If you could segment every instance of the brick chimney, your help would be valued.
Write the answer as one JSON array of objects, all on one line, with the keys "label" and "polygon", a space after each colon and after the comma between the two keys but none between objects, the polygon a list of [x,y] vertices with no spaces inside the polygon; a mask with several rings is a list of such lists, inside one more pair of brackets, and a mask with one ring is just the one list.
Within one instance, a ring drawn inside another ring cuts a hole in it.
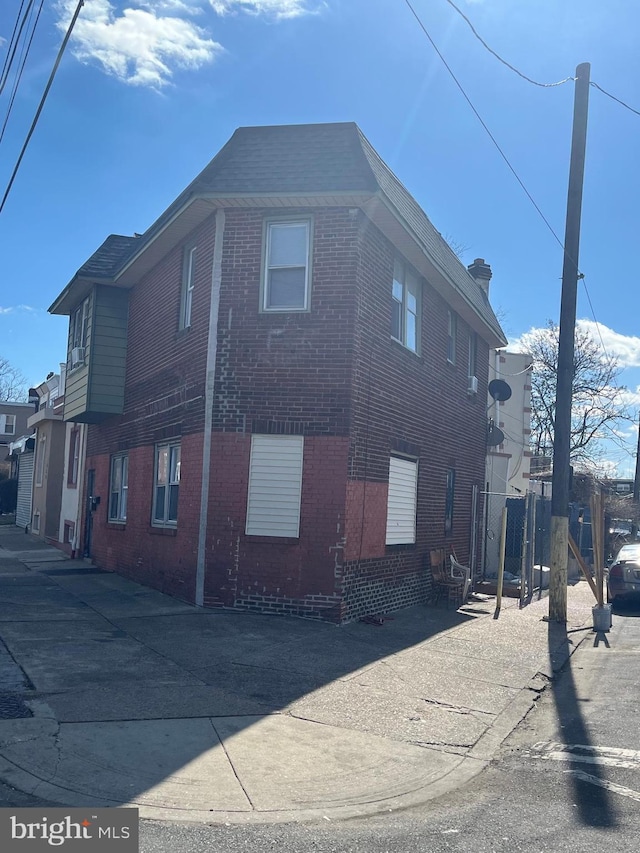
[{"label": "brick chimney", "polygon": [[481,258],[476,258],[473,263],[468,266],[468,271],[480,286],[486,295],[488,296],[489,290],[489,285],[492,275],[491,267]]}]

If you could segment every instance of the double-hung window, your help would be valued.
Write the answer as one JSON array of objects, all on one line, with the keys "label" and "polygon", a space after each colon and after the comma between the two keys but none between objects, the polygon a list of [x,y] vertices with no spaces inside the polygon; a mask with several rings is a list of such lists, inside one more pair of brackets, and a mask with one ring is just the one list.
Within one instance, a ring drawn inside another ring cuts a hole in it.
[{"label": "double-hung window", "polygon": [[477,376],[477,333],[473,331],[470,331],[469,336],[468,370],[469,378]]},{"label": "double-hung window", "polygon": [[128,480],[128,454],[120,454],[112,457],[111,464],[111,473],[109,507],[109,520],[115,522],[126,522],[127,514]]},{"label": "double-hung window", "polygon": [[16,416],[9,414],[0,415],[0,433],[8,435],[15,435]]},{"label": "double-hung window", "polygon": [[262,311],[308,311],[310,307],[311,257],[311,218],[282,221],[266,221],[265,234],[264,275],[262,286]]},{"label": "double-hung window", "polygon": [[196,246],[190,246],[185,249],[183,261],[183,269],[180,322],[180,328],[185,329],[191,326],[193,295],[195,278]]},{"label": "double-hung window", "polygon": [[84,364],[86,356],[85,350],[87,343],[89,319],[89,298],[86,298],[75,310],[71,315],[70,328],[70,367],[73,368]]},{"label": "double-hung window", "polygon": [[392,326],[391,333],[392,337],[414,352],[418,353],[421,303],[421,290],[419,278],[403,261],[397,259],[394,263],[394,269],[392,289]]},{"label": "double-hung window", "polygon": [[387,515],[386,545],[411,544],[416,542],[417,481],[417,475],[418,469],[417,460],[390,456]]},{"label": "double-hung window", "polygon": [[447,351],[447,359],[450,363],[455,365],[456,361],[457,326],[457,316],[455,312],[449,309],[448,314],[448,328]]},{"label": "double-hung window", "polygon": [[176,527],[178,517],[178,502],[181,466],[181,449],[180,442],[157,445],[156,449],[155,466],[153,511],[152,522],[154,526]]}]

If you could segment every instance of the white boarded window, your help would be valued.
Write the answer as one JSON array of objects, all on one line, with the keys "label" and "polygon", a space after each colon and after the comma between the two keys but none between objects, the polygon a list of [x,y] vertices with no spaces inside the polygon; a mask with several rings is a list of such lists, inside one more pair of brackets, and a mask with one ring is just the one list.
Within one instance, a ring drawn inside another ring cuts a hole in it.
[{"label": "white boarded window", "polygon": [[386,544],[390,545],[415,543],[416,539],[417,476],[417,461],[391,456],[390,460],[387,517]]},{"label": "white boarded window", "polygon": [[304,438],[299,436],[253,435],[251,449],[246,530],[247,535],[253,535],[298,538],[299,532]]}]

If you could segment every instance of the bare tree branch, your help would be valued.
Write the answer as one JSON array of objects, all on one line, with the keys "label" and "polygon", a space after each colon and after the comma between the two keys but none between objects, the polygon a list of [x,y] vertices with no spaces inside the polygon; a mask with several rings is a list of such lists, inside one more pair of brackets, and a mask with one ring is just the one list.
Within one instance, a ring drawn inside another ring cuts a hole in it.
[{"label": "bare tree branch", "polygon": [[[574,370],[570,448],[572,462],[593,468],[602,457],[603,449],[602,442],[608,431],[621,423],[633,420],[623,399],[627,388],[617,383],[621,372],[617,359],[604,353],[589,331],[578,327],[575,336]],[[536,454],[550,454],[553,449],[559,328],[549,320],[547,327],[530,332],[522,341],[534,360],[531,378],[532,396],[531,446]]]},{"label": "bare tree branch", "polygon": [[26,400],[27,388],[27,381],[25,377],[19,369],[12,366],[7,359],[0,357],[0,401],[13,401],[11,402]]}]

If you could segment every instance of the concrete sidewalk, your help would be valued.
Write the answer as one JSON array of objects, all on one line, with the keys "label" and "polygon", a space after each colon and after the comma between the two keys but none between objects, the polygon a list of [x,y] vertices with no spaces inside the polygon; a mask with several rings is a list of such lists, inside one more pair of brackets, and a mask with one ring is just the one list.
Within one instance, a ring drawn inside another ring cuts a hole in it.
[{"label": "concrete sidewalk", "polygon": [[487,766],[500,744],[526,714],[553,673],[591,629],[592,596],[585,582],[569,588],[568,633],[544,622],[546,599],[519,610],[516,600],[504,599],[500,619],[493,619],[495,599],[475,601],[456,612],[440,607],[416,607],[390,616],[381,626],[357,622],[343,627],[282,617],[198,609],[79,560],[73,560],[14,528],[0,527],[0,780],[39,799],[70,806],[138,806],[142,818],[218,822],[303,820],[373,814],[422,802],[459,787]]}]

